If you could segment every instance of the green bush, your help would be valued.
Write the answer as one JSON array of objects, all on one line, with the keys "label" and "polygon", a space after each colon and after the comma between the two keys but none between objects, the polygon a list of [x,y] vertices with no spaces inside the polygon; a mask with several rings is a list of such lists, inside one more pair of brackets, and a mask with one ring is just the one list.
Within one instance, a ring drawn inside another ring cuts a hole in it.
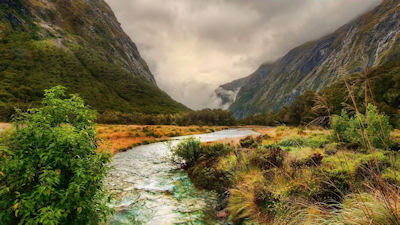
[{"label": "green bush", "polygon": [[255,138],[251,136],[249,136],[245,137],[246,138],[240,140],[240,146],[244,148],[255,148],[259,145],[261,144],[262,140],[258,138]]},{"label": "green bush", "polygon": [[281,168],[283,165],[284,160],[287,155],[287,152],[286,152],[279,147],[277,146],[263,146],[250,154],[249,159],[250,163],[255,166],[263,170],[267,170],[273,168]]},{"label": "green bush", "polygon": [[177,146],[171,149],[172,153],[173,160],[176,162],[181,162],[179,161],[184,160],[184,166],[189,167],[193,166],[201,156],[201,148],[200,143],[201,145],[200,139],[197,139],[193,137],[189,137],[180,142]]},{"label": "green bush", "polygon": [[296,148],[306,147],[317,148],[322,148],[327,144],[329,143],[328,137],[324,135],[307,137],[297,136],[299,135],[294,135],[285,138],[279,142],[278,143],[279,146],[284,147],[291,148],[289,147]]},{"label": "green bush", "polygon": [[308,167],[317,166],[321,165],[323,159],[323,155],[320,153],[314,153],[312,155],[302,159],[297,160],[297,159],[290,162],[290,166],[293,168],[299,168]]},{"label": "green bush", "polygon": [[282,140],[278,142],[278,145],[282,147],[303,147],[305,143],[304,138],[300,136],[296,135],[288,137],[287,137]]},{"label": "green bush", "polygon": [[389,117],[383,115],[379,115],[376,109],[376,107],[370,104],[368,106],[367,115],[357,114],[353,117],[349,117],[346,111],[342,111],[342,116],[333,116],[332,121],[333,138],[340,141],[348,143],[353,143],[362,146],[366,149],[369,147],[379,148],[383,149],[388,147],[391,142],[390,137],[390,133],[393,129],[389,122]]},{"label": "green bush", "polygon": [[202,146],[200,140],[192,137],[189,137],[180,142],[176,147],[172,148],[172,157],[175,162],[180,162],[183,160],[186,167],[191,167],[195,165],[198,160],[202,157],[203,160],[207,160],[223,155],[227,154],[234,150],[231,146],[218,143],[211,145],[206,145]]},{"label": "green bush", "polygon": [[66,99],[65,88],[59,86],[46,91],[42,103],[44,107],[32,109],[25,113],[18,113],[15,119],[15,128],[0,148],[1,157],[0,162],[0,224],[98,224],[105,219],[110,210],[106,205],[107,195],[103,188],[103,180],[109,168],[107,164],[110,159],[109,155],[100,152],[96,152],[97,146],[94,123],[96,115],[94,111],[85,106],[83,100],[74,94]]},{"label": "green bush", "polygon": [[359,179],[373,179],[378,175],[385,169],[391,166],[390,160],[388,156],[387,157],[384,153],[378,152],[377,153],[371,154],[366,155],[358,159],[356,163],[355,174]]},{"label": "green bush", "polygon": [[227,190],[231,183],[228,177],[224,173],[224,171],[219,171],[213,167],[214,160],[203,161],[198,163],[194,166],[189,169],[188,172],[190,176],[193,183],[198,187],[203,188],[207,190],[213,190],[219,193],[223,193]]}]

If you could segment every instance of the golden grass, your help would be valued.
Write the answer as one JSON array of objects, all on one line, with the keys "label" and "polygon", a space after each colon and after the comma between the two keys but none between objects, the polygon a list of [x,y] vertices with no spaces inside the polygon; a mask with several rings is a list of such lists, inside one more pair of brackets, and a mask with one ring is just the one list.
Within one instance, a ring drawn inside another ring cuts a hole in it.
[{"label": "golden grass", "polygon": [[110,149],[111,154],[114,154],[120,151],[126,150],[132,147],[143,144],[157,142],[166,140],[171,137],[190,135],[208,133],[221,130],[227,127],[215,126],[182,126],[160,125],[97,125],[96,129],[98,134],[99,139],[102,139],[99,149]]},{"label": "golden grass", "polygon": [[243,181],[229,191],[231,195],[229,200],[228,209],[231,214],[230,215],[231,219],[235,220],[239,220],[249,218],[261,224],[265,223],[271,219],[268,214],[263,208],[262,202],[259,200],[264,197],[264,189],[266,181],[261,171],[257,170],[251,170],[243,176]]}]

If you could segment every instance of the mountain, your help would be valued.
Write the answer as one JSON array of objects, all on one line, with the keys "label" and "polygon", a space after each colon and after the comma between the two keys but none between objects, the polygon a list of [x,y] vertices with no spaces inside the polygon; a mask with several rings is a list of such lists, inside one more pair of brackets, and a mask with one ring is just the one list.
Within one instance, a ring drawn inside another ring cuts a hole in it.
[{"label": "mountain", "polygon": [[344,74],[351,74],[359,72],[367,67],[374,68],[387,62],[400,53],[400,2],[396,0],[384,0],[379,6],[338,29],[333,33],[318,40],[306,43],[290,51],[284,56],[273,63],[262,64],[252,75],[219,87],[218,93],[223,92],[238,93],[229,99],[235,99],[229,107],[236,117],[240,118],[270,111],[276,112],[283,107],[293,102],[295,98],[307,90],[317,91],[342,78]]},{"label": "mountain", "polygon": [[12,112],[14,107],[27,108],[38,103],[43,94],[43,90],[56,85],[65,85],[70,93],[78,93],[90,105],[101,112],[108,111],[153,113],[172,113],[189,110],[185,106],[175,101],[163,91],[158,88],[154,78],[146,63],[141,57],[136,46],[124,32],[111,9],[103,0],[0,0],[0,119],[5,120]]}]

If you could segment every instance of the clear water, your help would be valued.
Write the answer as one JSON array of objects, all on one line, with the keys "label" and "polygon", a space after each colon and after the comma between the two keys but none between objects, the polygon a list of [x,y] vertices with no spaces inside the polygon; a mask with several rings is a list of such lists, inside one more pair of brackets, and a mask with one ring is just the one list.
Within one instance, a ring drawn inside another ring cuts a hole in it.
[{"label": "clear water", "polygon": [[[202,224],[203,213],[205,208],[214,202],[216,197],[214,193],[197,190],[192,184],[185,171],[180,169],[169,161],[168,157],[170,153],[168,146],[164,143],[157,143],[148,145],[136,147],[128,151],[119,153],[114,156],[112,164],[114,168],[111,172],[106,180],[106,188],[110,191],[115,194],[116,199],[112,206],[116,208],[116,212],[109,224],[115,225],[119,224],[150,225],[189,224]],[[202,142],[214,141],[227,138],[232,138],[248,136],[256,133],[247,129],[231,129],[208,134],[194,135],[194,137],[200,138]],[[171,144],[175,145],[185,137],[174,138]]]}]

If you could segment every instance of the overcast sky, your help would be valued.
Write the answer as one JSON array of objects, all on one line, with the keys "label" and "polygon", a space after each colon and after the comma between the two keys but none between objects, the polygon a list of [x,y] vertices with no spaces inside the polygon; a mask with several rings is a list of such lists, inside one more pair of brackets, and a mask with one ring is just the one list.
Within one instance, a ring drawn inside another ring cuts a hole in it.
[{"label": "overcast sky", "polygon": [[194,109],[209,107],[215,107],[216,103],[212,96],[215,89],[220,85],[248,75],[255,71],[261,63],[273,61],[282,56],[291,49],[305,42],[319,38],[335,30],[342,25],[371,8],[379,4],[382,0],[106,0],[114,11],[123,28],[136,44],[142,56],[147,62],[156,79],[158,85],[175,99]]}]

